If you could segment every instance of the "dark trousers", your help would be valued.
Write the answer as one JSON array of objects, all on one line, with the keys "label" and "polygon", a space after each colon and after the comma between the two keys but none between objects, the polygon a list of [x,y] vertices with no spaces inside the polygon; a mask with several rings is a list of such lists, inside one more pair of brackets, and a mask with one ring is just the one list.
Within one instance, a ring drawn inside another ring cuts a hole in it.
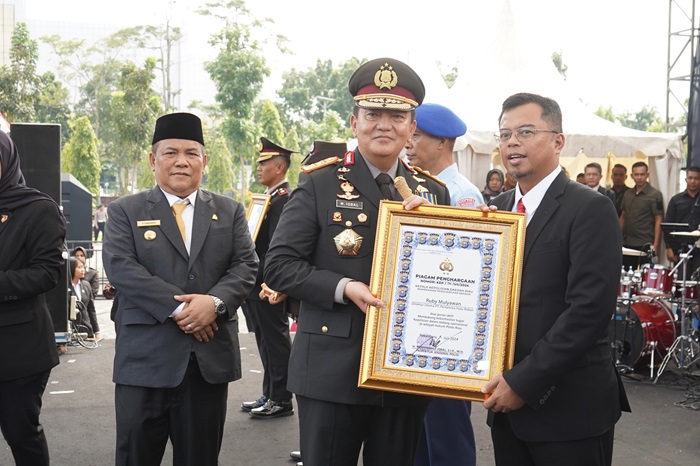
[{"label": "dark trousers", "polygon": [[287,389],[288,366],[291,349],[291,342],[289,332],[289,322],[283,302],[272,306],[266,301],[248,300],[247,305],[251,318],[254,322],[255,334],[258,349],[264,369],[263,382],[263,395],[276,402],[292,400],[292,394]]},{"label": "dark trousers", "polygon": [[434,398],[428,407],[424,421],[424,428],[419,441],[414,466],[476,466],[476,450],[474,434],[470,418],[471,410],[471,402],[462,400],[439,398]]},{"label": "dark trousers", "polygon": [[525,442],[515,437],[506,415],[495,414],[491,432],[497,466],[610,466],[612,461],[614,434],[614,427],[599,436],[569,441],[555,442]]},{"label": "dark trousers", "polygon": [[300,442],[304,466],[356,466],[361,448],[363,453],[363,466],[403,466],[412,465],[427,405],[396,407],[389,407],[358,405],[349,405],[312,399],[297,395],[300,430]]},{"label": "dark trousers", "polygon": [[223,436],[228,388],[228,383],[210,384],[203,379],[196,359],[193,354],[181,385],[173,388],[151,388],[116,384],[115,402],[117,433],[116,466],[160,466],[164,451],[169,437],[173,446],[173,466],[216,466]]},{"label": "dark trousers", "polygon": [[0,381],[0,429],[11,450],[17,466],[40,466],[49,465],[49,455],[47,443],[43,428],[39,421],[42,404],[42,398],[51,370],[39,374],[8,381]]}]

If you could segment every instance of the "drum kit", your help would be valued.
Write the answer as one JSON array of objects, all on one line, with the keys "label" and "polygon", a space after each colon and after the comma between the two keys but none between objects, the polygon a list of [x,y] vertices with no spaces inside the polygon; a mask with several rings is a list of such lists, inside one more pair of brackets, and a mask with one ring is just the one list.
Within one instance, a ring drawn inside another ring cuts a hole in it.
[{"label": "drum kit", "polygon": [[640,251],[623,247],[623,255],[639,257],[640,262],[646,258],[651,262],[639,266],[637,270],[622,268],[616,310],[612,317],[608,332],[611,349],[615,363],[622,374],[649,367],[651,379],[656,369],[656,382],[672,357],[679,369],[687,369],[700,360],[700,350],[698,324],[700,317],[700,282],[687,280],[689,260],[695,246],[694,241],[700,239],[700,230],[693,232],[671,233],[693,237],[693,243],[687,254],[680,254],[680,260],[673,269],[655,262],[653,255]]}]

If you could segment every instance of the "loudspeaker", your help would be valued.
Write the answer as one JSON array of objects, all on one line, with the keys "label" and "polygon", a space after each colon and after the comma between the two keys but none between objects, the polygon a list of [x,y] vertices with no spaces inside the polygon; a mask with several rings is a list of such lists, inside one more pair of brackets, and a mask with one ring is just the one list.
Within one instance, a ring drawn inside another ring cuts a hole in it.
[{"label": "loudspeaker", "polygon": [[60,124],[12,123],[10,135],[18,150],[20,158],[20,168],[24,176],[27,185],[45,193],[52,197],[60,206],[61,202],[61,161]]},{"label": "loudspeaker", "polygon": [[[11,123],[10,136],[14,142],[20,156],[20,167],[25,179],[26,185],[34,188],[47,194],[53,198],[57,204],[61,205],[61,163],[60,124]],[[55,332],[68,332],[68,290],[69,276],[67,262],[61,273],[57,287],[45,293],[46,300],[53,320]]]}]

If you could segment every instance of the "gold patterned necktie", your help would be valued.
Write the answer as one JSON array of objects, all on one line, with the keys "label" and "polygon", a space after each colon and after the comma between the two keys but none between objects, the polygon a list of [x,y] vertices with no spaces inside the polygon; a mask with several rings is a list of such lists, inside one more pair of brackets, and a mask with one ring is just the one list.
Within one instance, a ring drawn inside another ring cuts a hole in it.
[{"label": "gold patterned necktie", "polygon": [[171,207],[174,213],[176,222],[178,227],[184,243],[187,244],[186,237],[186,229],[184,221],[182,217],[182,213],[189,203],[188,199],[187,202],[173,204]]}]

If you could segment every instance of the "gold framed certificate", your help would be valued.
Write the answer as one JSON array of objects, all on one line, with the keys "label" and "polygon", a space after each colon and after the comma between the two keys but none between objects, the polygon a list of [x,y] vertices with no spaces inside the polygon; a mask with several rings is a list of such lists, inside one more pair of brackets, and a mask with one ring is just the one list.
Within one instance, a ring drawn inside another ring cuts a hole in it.
[{"label": "gold framed certificate", "polygon": [[407,212],[399,202],[382,201],[379,214],[370,289],[384,304],[383,308],[370,307],[367,312],[359,379],[361,387],[435,396],[483,401],[486,396],[480,391],[494,376],[512,367],[526,224],[524,214],[500,211],[484,213],[479,210],[444,206],[424,205]]},{"label": "gold framed certificate", "polygon": [[271,196],[266,194],[252,194],[252,198],[247,210],[246,217],[250,234],[253,242],[255,242],[270,203]]}]

